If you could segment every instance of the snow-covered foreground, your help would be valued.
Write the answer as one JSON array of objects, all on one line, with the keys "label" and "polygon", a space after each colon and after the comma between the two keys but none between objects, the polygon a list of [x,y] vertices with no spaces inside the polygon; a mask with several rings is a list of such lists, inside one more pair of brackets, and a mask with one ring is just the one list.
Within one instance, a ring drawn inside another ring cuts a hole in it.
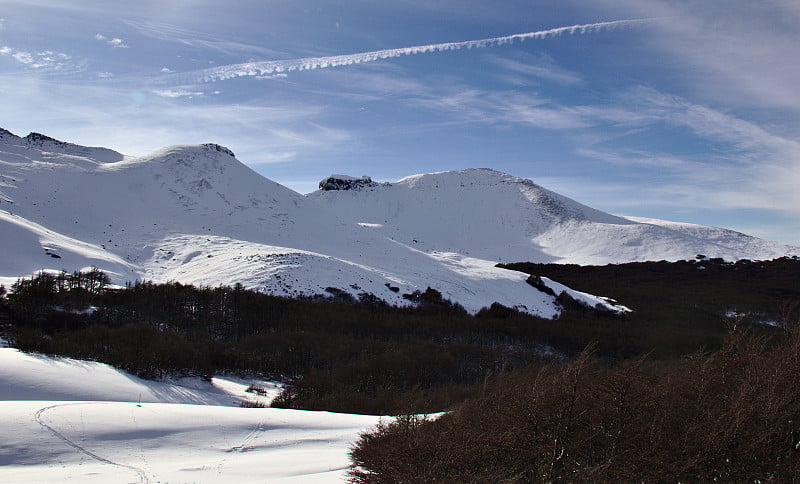
[{"label": "snow-covered foreground", "polygon": [[[257,398],[245,393],[248,382],[218,377],[209,382],[191,379],[163,383],[142,380],[102,364],[30,355],[8,348],[0,348],[0,413],[3,417],[3,428],[0,434],[0,482],[238,482],[341,482],[348,467],[347,450],[361,432],[377,424],[379,417],[265,408],[239,408],[239,401]],[[267,388],[269,394],[275,395],[276,388]]]}]

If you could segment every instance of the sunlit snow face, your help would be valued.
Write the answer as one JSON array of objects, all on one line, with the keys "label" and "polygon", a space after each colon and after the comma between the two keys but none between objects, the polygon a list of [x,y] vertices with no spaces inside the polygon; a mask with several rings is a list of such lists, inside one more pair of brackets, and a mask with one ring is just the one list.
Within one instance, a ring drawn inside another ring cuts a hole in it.
[{"label": "sunlit snow face", "polygon": [[[137,478],[142,481],[200,481],[219,479],[246,483],[283,480],[340,482],[349,466],[348,449],[359,433],[376,425],[380,417],[266,408],[239,408],[242,401],[269,400],[281,386],[270,382],[234,377],[215,377],[210,380],[192,377],[163,381],[144,380],[101,363],[26,354],[12,348],[0,348],[0,410],[4,417],[4,448],[0,479],[10,482],[56,482],[77,474],[82,482],[118,482]],[[247,392],[249,385],[257,387],[262,394]]]},{"label": "sunlit snow face", "polygon": [[302,1],[279,5],[250,1],[227,5],[204,1],[120,3],[10,0],[0,14],[0,95],[7,129],[23,134],[33,130],[86,145],[108,146],[128,154],[143,154],[170,144],[217,142],[233,148],[240,158],[266,176],[307,193],[328,173],[368,174],[376,180],[394,180],[409,174],[484,166],[527,177],[607,211],[733,227],[786,242],[800,241],[796,228],[800,158],[797,123],[800,118],[800,68],[794,60],[800,52],[794,28],[800,15],[793,2],[774,2],[767,6],[746,2],[599,1],[588,6],[579,2],[513,2],[491,6],[479,1],[389,3]]}]

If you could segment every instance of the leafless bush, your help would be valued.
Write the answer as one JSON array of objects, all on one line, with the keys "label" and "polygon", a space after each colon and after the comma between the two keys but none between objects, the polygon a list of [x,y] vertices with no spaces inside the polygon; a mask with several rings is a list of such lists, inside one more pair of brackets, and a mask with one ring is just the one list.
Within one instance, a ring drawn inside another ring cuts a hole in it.
[{"label": "leafless bush", "polygon": [[611,367],[594,358],[590,348],[570,363],[500,377],[481,397],[434,421],[405,420],[379,427],[375,432],[364,435],[350,453],[356,468],[350,475],[352,482],[642,482],[792,482],[800,473],[800,386],[796,383],[800,368],[800,337],[795,330],[778,340],[744,334],[730,334],[720,350],[710,355],[695,355],[676,362],[651,361],[641,358]]}]

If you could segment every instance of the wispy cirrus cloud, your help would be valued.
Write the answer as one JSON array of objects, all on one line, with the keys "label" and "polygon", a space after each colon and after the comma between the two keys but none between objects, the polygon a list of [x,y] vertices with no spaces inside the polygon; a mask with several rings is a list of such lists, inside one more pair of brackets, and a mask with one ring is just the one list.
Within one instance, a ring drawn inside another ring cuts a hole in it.
[{"label": "wispy cirrus cloud", "polygon": [[497,75],[502,77],[507,82],[514,85],[527,85],[533,80],[544,81],[564,85],[576,85],[585,83],[581,75],[558,66],[549,56],[541,55],[537,56],[525,53],[520,55],[516,58],[505,56],[489,55],[485,57],[498,68]]},{"label": "wispy cirrus cloud", "polygon": [[140,34],[161,41],[175,43],[200,49],[213,51],[228,55],[240,55],[245,52],[250,55],[269,56],[279,56],[283,53],[264,46],[235,41],[221,36],[212,35],[205,31],[185,27],[153,18],[144,19],[140,18],[130,18],[123,21],[124,24],[136,30]]},{"label": "wispy cirrus cloud", "polygon": [[639,167],[649,169],[655,169],[667,173],[683,175],[696,175],[699,170],[707,169],[712,162],[706,163],[696,160],[692,160],[668,154],[651,152],[646,150],[625,148],[617,150],[596,148],[597,147],[581,147],[576,149],[576,153],[584,157],[623,167]]},{"label": "wispy cirrus cloud", "polygon": [[[446,96],[432,96],[421,101],[430,108],[449,111],[471,121],[525,125],[545,130],[574,132],[578,141],[581,133],[600,132],[599,143],[613,139],[616,129],[624,136],[638,131],[655,130],[662,124],[691,131],[697,139],[713,143],[717,148],[696,161],[672,154],[627,148],[613,156],[595,146],[578,146],[581,154],[620,164],[679,167],[690,172],[694,164],[717,164],[717,175],[722,162],[768,173],[787,168],[791,171],[800,167],[795,163],[800,160],[800,141],[774,133],[758,124],[675,95],[669,95],[649,87],[638,87],[620,94],[614,104],[566,105],[545,97],[514,91],[484,91],[476,89],[464,89]],[[758,179],[762,176],[753,178],[753,172],[744,177]]]},{"label": "wispy cirrus cloud", "polygon": [[500,123],[514,125],[523,125],[546,130],[582,130],[606,124],[618,126],[637,126],[653,122],[658,119],[655,115],[616,105],[607,106],[593,105],[569,105],[557,102],[552,99],[525,92],[515,91],[487,91],[479,89],[462,88],[450,94],[428,96],[418,102],[432,109],[447,111],[465,121],[487,123]]},{"label": "wispy cirrus cloud", "polygon": [[646,173],[661,172],[660,188],[675,196],[680,195],[684,204],[690,201],[698,206],[778,210],[800,216],[800,194],[797,189],[800,184],[800,144],[797,140],[776,134],[755,123],[712,108],[694,103],[682,97],[665,94],[650,88],[638,88],[623,97],[633,111],[639,111],[651,119],[677,128],[688,129],[699,139],[716,146],[713,150],[685,156],[626,148],[583,147],[576,150],[581,156],[617,165],[644,168]]},{"label": "wispy cirrus cloud", "polygon": [[341,55],[255,62],[249,62],[215,67],[171,76],[173,80],[184,83],[193,82],[212,82],[241,77],[262,77],[298,71],[321,69],[359,64],[404,56],[468,49],[479,49],[529,40],[542,39],[564,35],[586,34],[612,28],[628,27],[652,21],[652,19],[628,19],[622,20],[573,25],[544,30],[476,40],[430,44]]},{"label": "wispy cirrus cloud", "polygon": [[724,113],[718,110],[692,102],[682,97],[665,94],[652,88],[638,87],[624,96],[627,101],[646,110],[650,115],[674,124],[688,127],[701,136],[713,138],[745,151],[769,150],[775,152],[799,152],[800,142],[772,133],[760,125],[733,115]]},{"label": "wispy cirrus cloud", "polygon": [[800,16],[800,4],[793,0],[769,0],[758,2],[743,0],[711,0],[699,2],[690,0],[598,0],[593,7],[605,12],[611,11],[624,12],[629,15],[656,16],[662,19],[644,42],[645,46],[658,55],[667,55],[670,63],[684,72],[682,83],[695,94],[717,103],[760,110],[777,109],[785,114],[787,110],[800,111],[800,64],[796,60],[800,55],[797,27]]},{"label": "wispy cirrus cloud", "polygon": [[340,98],[351,101],[362,102],[374,101],[381,102],[400,100],[413,104],[415,99],[424,98],[435,95],[435,90],[430,81],[409,75],[401,69],[397,69],[389,65],[373,65],[360,70],[346,72],[340,71],[330,71],[320,74],[322,86],[312,93],[332,97]]}]

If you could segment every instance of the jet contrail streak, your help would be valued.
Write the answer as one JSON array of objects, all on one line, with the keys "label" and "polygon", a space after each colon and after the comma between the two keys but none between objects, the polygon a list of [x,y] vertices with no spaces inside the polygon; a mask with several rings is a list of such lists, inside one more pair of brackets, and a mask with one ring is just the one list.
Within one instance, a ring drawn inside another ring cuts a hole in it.
[{"label": "jet contrail streak", "polygon": [[211,82],[239,77],[265,77],[283,74],[294,71],[319,69],[357,64],[409,55],[455,50],[487,47],[508,44],[529,39],[542,39],[567,34],[581,34],[616,27],[651,21],[653,19],[630,19],[568,26],[545,30],[484,39],[424,45],[331,56],[241,63],[222,66],[167,76],[173,80],[191,82]]}]

